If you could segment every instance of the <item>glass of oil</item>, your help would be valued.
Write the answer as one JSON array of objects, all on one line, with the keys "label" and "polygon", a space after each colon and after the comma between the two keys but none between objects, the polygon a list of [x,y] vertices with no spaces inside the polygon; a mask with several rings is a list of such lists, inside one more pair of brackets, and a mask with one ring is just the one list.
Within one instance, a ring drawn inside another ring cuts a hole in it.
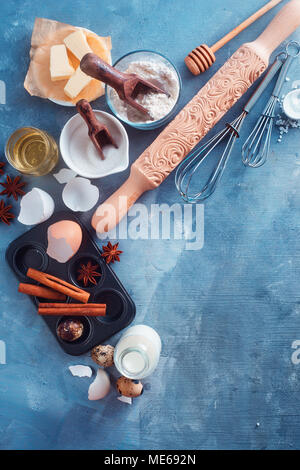
[{"label": "glass of oil", "polygon": [[58,147],[53,137],[44,131],[33,127],[22,127],[24,128],[17,129],[9,138],[6,144],[5,153],[8,162],[21,173],[39,176],[48,174],[57,164],[59,156]]}]

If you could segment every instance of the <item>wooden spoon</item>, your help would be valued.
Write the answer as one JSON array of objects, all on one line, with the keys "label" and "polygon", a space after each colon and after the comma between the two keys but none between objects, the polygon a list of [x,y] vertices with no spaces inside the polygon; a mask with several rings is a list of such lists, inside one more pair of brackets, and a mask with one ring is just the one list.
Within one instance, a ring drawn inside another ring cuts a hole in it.
[{"label": "wooden spoon", "polygon": [[104,156],[102,148],[106,145],[112,144],[116,148],[118,148],[108,129],[105,125],[101,124],[95,115],[91,106],[89,102],[84,99],[80,99],[76,104],[77,111],[78,111],[85,121],[88,127],[88,134],[102,160],[104,160]]},{"label": "wooden spoon", "polygon": [[136,74],[132,73],[125,73],[118,70],[107,63],[94,53],[88,53],[81,58],[80,66],[81,70],[88,75],[107,84],[116,90],[120,99],[126,102],[139,111],[145,114],[149,114],[148,110],[134,100],[140,93],[145,94],[151,92],[162,93],[168,95],[167,92],[149,81],[141,78]]}]

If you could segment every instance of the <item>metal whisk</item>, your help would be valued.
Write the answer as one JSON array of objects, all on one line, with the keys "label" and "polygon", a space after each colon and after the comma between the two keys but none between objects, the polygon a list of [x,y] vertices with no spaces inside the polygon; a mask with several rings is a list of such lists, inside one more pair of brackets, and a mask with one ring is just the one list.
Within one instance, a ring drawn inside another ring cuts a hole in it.
[{"label": "metal whisk", "polygon": [[[269,100],[252,131],[242,147],[242,160],[245,166],[256,168],[262,166],[266,161],[268,157],[270,148],[270,144],[275,114],[275,109],[289,68],[294,58],[297,57],[300,51],[300,44],[295,41],[290,41],[286,47],[287,58],[279,74],[275,87]],[[297,52],[292,52],[294,47]]]},{"label": "metal whisk", "polygon": [[[185,201],[193,203],[203,200],[210,196],[214,191],[222,175],[237,138],[239,137],[239,133],[245,118],[261,95],[283,64],[283,59],[279,58],[282,54],[281,52],[275,59],[264,78],[243,109],[242,114],[230,123],[227,123],[225,128],[220,132],[208,140],[206,144],[198,145],[186,158],[178,167],[175,176],[175,184],[180,194]],[[225,140],[228,139],[224,150],[209,176],[205,184],[199,192],[193,193],[190,189],[190,185],[193,177],[198,169],[214,149]]]}]

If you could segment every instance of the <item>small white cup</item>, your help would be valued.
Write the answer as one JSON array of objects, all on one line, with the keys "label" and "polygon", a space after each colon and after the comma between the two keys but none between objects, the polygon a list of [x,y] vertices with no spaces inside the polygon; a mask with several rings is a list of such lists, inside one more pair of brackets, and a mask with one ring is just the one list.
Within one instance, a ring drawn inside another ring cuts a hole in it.
[{"label": "small white cup", "polygon": [[95,179],[123,171],[128,167],[129,161],[129,144],[127,132],[121,122],[112,115],[102,111],[94,110],[95,115],[100,119],[98,120],[107,127],[118,147],[117,149],[112,145],[108,145],[103,148],[105,159],[102,160],[88,135],[88,128],[82,117],[78,114],[69,119],[63,128],[61,133],[59,142],[61,155],[67,166],[79,175],[86,178]]}]

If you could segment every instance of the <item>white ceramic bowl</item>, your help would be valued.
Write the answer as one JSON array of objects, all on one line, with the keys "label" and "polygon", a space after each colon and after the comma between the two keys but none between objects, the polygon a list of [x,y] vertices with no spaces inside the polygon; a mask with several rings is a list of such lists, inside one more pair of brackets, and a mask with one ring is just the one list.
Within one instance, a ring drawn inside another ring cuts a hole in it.
[{"label": "white ceramic bowl", "polygon": [[127,132],[124,127],[114,116],[102,111],[94,110],[96,116],[100,122],[106,125],[118,147],[117,150],[113,145],[108,145],[103,148],[105,159],[101,159],[88,135],[88,128],[82,117],[78,114],[72,117],[65,125],[62,130],[60,137],[60,151],[63,159],[67,166],[81,176],[92,179],[100,178],[115,173],[123,171],[128,167],[129,161],[129,145]]}]

